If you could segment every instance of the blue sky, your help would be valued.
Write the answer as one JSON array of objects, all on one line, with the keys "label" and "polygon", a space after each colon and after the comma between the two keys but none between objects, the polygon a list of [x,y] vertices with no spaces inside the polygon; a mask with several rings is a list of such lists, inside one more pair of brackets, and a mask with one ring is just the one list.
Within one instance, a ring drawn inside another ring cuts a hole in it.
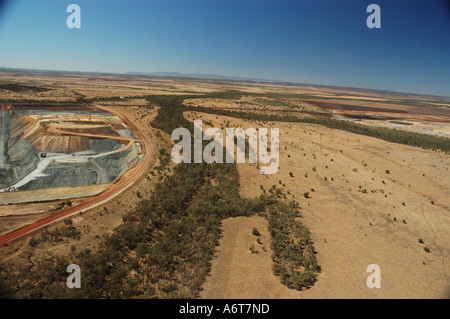
[{"label": "blue sky", "polygon": [[[13,0],[0,8],[0,67],[103,72],[171,72],[217,74],[278,80],[293,82],[391,90],[405,92],[450,96],[450,5],[444,0],[295,0],[109,0]],[[68,29],[66,8],[71,2],[81,6],[81,29]],[[381,29],[368,29],[366,8],[371,2],[381,6]]]}]

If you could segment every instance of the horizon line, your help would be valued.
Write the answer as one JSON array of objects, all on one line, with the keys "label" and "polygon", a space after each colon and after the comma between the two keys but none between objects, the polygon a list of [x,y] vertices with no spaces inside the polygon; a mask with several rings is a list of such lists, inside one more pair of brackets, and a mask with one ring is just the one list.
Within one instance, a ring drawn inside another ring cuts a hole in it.
[{"label": "horizon line", "polygon": [[84,74],[93,74],[116,75],[135,76],[161,78],[181,78],[188,79],[211,80],[232,81],[236,81],[260,83],[267,83],[304,86],[306,85],[320,87],[342,89],[351,89],[369,91],[408,95],[441,98],[450,98],[450,96],[422,93],[417,93],[391,90],[389,89],[379,89],[358,87],[334,85],[335,84],[319,84],[313,83],[295,82],[283,80],[268,79],[256,78],[244,76],[234,76],[214,74],[206,74],[186,73],[162,71],[152,72],[141,72],[137,71],[117,72],[95,71],[58,70],[54,69],[18,68],[20,67],[8,67],[0,66],[0,70],[30,71],[43,72],[79,73]]}]

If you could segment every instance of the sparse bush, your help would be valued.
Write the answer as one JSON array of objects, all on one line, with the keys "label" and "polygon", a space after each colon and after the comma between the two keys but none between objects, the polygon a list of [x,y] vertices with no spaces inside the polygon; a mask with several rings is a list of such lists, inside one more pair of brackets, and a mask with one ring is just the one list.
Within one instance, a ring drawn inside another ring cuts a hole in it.
[{"label": "sparse bush", "polygon": [[33,237],[31,237],[29,241],[30,248],[31,247],[36,247],[36,246],[38,243],[38,241]]},{"label": "sparse bush", "polygon": [[253,227],[252,232],[253,235],[256,236],[260,236],[261,235],[257,228],[255,227]]}]

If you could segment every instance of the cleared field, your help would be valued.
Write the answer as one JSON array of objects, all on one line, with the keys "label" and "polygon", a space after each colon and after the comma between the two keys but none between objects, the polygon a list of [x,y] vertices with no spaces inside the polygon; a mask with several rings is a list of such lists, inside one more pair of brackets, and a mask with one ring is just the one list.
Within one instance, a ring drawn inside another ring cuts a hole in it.
[{"label": "cleared field", "polygon": [[[262,217],[254,216],[252,217],[237,217],[224,220],[222,228],[223,235],[217,249],[216,256],[212,262],[212,269],[209,276],[206,278],[200,298],[209,299],[222,299],[226,298],[247,299],[295,298],[298,293],[289,289],[281,284],[277,277],[273,275],[271,257],[272,251],[270,247],[271,238],[267,228],[267,220]],[[260,231],[261,235],[257,237],[251,234],[254,226]],[[255,247],[253,254],[249,248],[253,244]],[[258,237],[261,244],[256,241]]]},{"label": "cleared field", "polygon": [[[310,228],[317,252],[318,262],[322,269],[317,283],[310,289],[301,292],[285,289],[281,284],[273,286],[274,291],[265,293],[253,288],[256,298],[262,295],[271,298],[444,298],[449,296],[450,216],[450,177],[448,155],[392,143],[372,138],[310,124],[257,123],[259,127],[278,127],[280,131],[280,169],[276,175],[261,175],[255,164],[238,164],[242,195],[254,197],[276,185],[291,192],[287,199],[294,198],[301,204],[304,223]],[[254,220],[223,221],[224,233],[209,277],[205,286],[204,297],[230,298],[237,296],[249,297],[238,287],[264,287],[273,285],[273,278],[261,274],[272,265],[271,259],[260,256],[249,256],[249,227],[260,225]],[[217,128],[229,121],[229,126],[246,128],[256,125],[239,119],[198,113],[192,117],[212,122]],[[370,289],[365,285],[368,274],[365,269],[371,264],[378,264],[381,268],[381,289]],[[258,267],[253,268],[250,258],[258,258]],[[249,268],[242,267],[242,260],[247,260]],[[222,291],[214,293],[212,287],[220,287]],[[311,198],[304,198],[304,192],[309,192]],[[234,245],[240,245],[240,258],[237,249]],[[425,247],[431,248],[429,253],[425,251]],[[230,251],[236,251],[234,256]]]},{"label": "cleared field", "polygon": [[381,113],[405,113],[419,115],[433,115],[442,117],[448,121],[450,120],[450,114],[448,108],[431,105],[425,106],[418,106],[413,103],[411,104],[395,102],[390,102],[386,101],[380,102],[360,100],[348,100],[328,99],[324,100],[318,99],[311,99],[307,102],[330,110],[349,111],[376,112]]}]

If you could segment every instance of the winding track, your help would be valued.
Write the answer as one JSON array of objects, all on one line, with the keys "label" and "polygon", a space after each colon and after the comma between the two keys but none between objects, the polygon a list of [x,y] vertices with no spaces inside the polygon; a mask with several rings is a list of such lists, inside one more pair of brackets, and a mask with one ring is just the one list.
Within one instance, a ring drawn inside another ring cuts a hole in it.
[{"label": "winding track", "polygon": [[149,139],[138,129],[136,125],[123,114],[105,107],[96,105],[96,107],[117,116],[123,120],[139,137],[141,142],[144,155],[143,159],[133,168],[130,169],[120,176],[102,193],[89,201],[67,209],[56,214],[23,227],[0,237],[0,245],[8,243],[35,232],[43,227],[62,220],[66,218],[101,205],[109,201],[116,196],[129,187],[146,172],[146,169],[152,161],[152,154],[156,154],[153,142]]}]

